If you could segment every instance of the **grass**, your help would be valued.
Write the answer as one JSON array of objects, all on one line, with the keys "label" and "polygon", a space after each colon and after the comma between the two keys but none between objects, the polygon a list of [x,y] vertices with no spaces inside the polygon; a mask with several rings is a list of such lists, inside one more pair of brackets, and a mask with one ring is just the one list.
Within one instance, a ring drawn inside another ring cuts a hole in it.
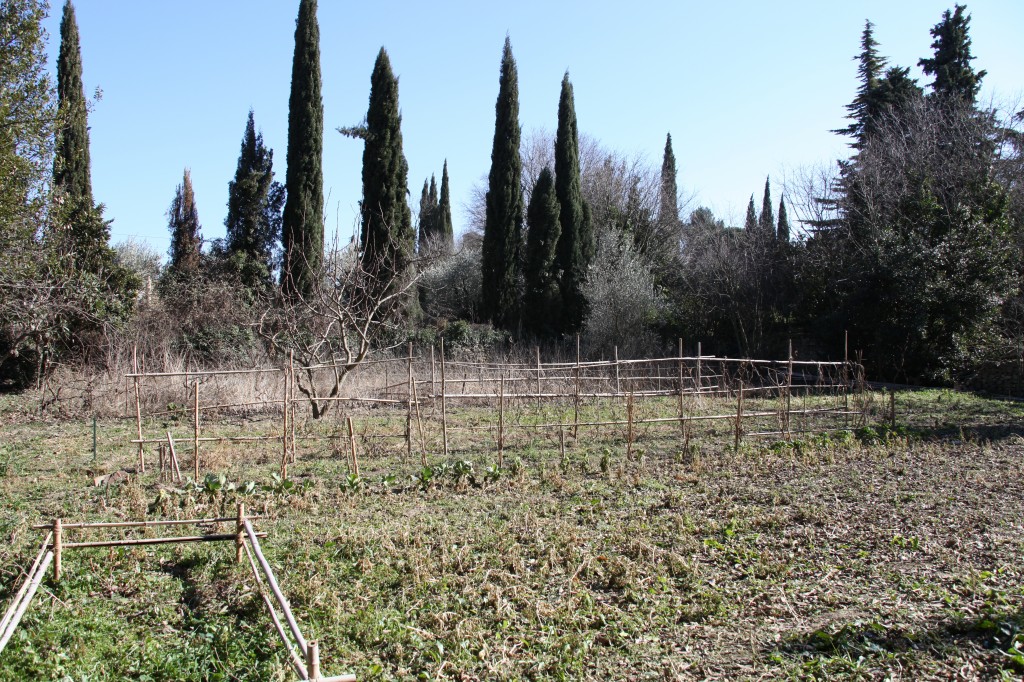
[{"label": "grass", "polygon": [[[494,414],[482,406],[453,409],[452,428],[453,452],[444,462],[432,421],[428,421],[429,476],[400,439],[378,439],[373,433],[402,433],[405,417],[374,409],[357,415],[361,478],[348,471],[347,441],[302,441],[291,488],[275,482],[280,446],[204,446],[204,461],[230,485],[160,485],[152,473],[98,488],[93,477],[133,466],[133,422],[101,420],[97,461],[93,461],[91,421],[38,420],[22,398],[0,397],[0,602],[7,606],[41,540],[28,526],[56,517],[103,520],[230,515],[241,500],[270,535],[262,544],[307,636],[319,639],[325,674],[356,673],[360,679],[950,679],[1020,679],[1024,671],[1024,510],[1022,405],[941,390],[897,394],[898,424],[822,424],[828,435],[798,434],[796,442],[751,438],[733,452],[730,422],[696,428],[684,450],[678,425],[638,428],[638,443],[627,459],[623,427],[587,429],[560,454],[557,432],[523,429],[509,436],[503,468],[496,469]],[[294,680],[246,567],[235,566],[231,544],[190,546],[73,551],[65,556],[65,581],[44,584],[0,661],[0,679],[139,680]],[[271,432],[276,421],[227,417],[205,423],[206,433]],[[544,415],[513,404],[505,418],[519,425],[571,418],[572,406],[551,406]],[[585,419],[625,418],[622,402],[585,405]],[[637,403],[646,416],[670,413],[678,404],[670,399]],[[307,426],[310,432],[341,433],[339,421]],[[775,409],[751,400],[746,409]],[[188,420],[165,426],[188,431]],[[157,434],[165,421],[146,426]]]}]

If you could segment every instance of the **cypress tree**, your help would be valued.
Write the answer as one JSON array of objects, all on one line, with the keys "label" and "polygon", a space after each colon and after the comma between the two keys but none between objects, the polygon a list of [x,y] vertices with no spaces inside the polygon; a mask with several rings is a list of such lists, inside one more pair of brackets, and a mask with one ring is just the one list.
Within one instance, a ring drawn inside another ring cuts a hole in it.
[{"label": "cypress tree", "polygon": [[408,166],[402,149],[401,120],[398,93],[398,79],[394,76],[386,49],[382,47],[378,54],[371,78],[371,89],[367,116],[362,173],[363,188],[362,211],[362,236],[363,262],[367,268],[377,273],[383,283],[388,283],[405,272],[411,260],[415,245],[415,237],[410,208],[406,199],[408,192]]},{"label": "cypress tree", "polygon": [[323,259],[323,107],[321,90],[320,37],[317,16],[317,0],[301,0],[296,26],[290,99],[286,180],[286,200],[283,217],[282,236],[285,260],[282,270],[282,285],[287,293],[309,294]]},{"label": "cypress tree", "polygon": [[679,221],[678,206],[678,194],[676,161],[673,150],[671,134],[669,133],[666,138],[661,174],[659,218],[664,225],[673,224]]},{"label": "cypress tree", "polygon": [[283,200],[283,188],[273,180],[273,152],[265,147],[262,135],[255,130],[254,113],[250,110],[242,142],[235,177],[229,184],[228,213],[225,221],[226,235],[224,250],[229,258],[238,265],[243,283],[251,288],[267,284],[273,269],[273,249],[280,235],[280,213]]},{"label": "cypress tree", "polygon": [[758,218],[754,201],[754,196],[752,193],[748,206],[744,226],[745,231],[749,234],[755,233],[758,228]]},{"label": "cypress tree", "polygon": [[934,57],[921,59],[918,63],[926,75],[935,76],[931,85],[935,95],[941,98],[958,98],[971,104],[975,102],[985,71],[975,72],[969,63],[976,58],[971,55],[971,41],[968,35],[970,16],[965,14],[966,6],[956,4],[954,12],[945,11],[940,22],[933,27],[930,32],[934,40],[931,46],[934,51]]},{"label": "cypress tree", "polygon": [[778,225],[776,235],[778,242],[785,245],[789,243],[791,232],[791,228],[785,203],[784,194],[780,199],[779,206]]},{"label": "cypress tree", "polygon": [[515,324],[518,312],[517,287],[523,215],[523,199],[521,181],[520,137],[517,66],[512,53],[510,39],[506,36],[500,70],[499,91],[496,103],[496,119],[486,200],[486,213],[482,257],[483,316],[497,326],[510,330]]},{"label": "cypress tree", "polygon": [[566,71],[562,81],[558,112],[558,125],[555,144],[555,187],[560,209],[560,221],[561,233],[558,245],[556,265],[561,271],[561,290],[563,309],[563,330],[567,333],[577,333],[582,329],[587,313],[587,304],[583,290],[588,268],[594,253],[594,244],[589,207],[582,197],[580,173],[578,130],[574,104],[573,88]]},{"label": "cypress tree", "polygon": [[525,284],[523,320],[524,327],[527,332],[541,338],[553,336],[558,330],[561,304],[557,273],[554,266],[560,234],[560,206],[555,192],[554,179],[548,166],[541,171],[533,190],[527,212],[528,231],[524,272]]},{"label": "cypress tree", "polygon": [[168,212],[171,237],[169,272],[180,278],[187,279],[198,275],[201,263],[201,248],[202,240],[199,221],[191,179],[190,171],[186,167],[182,184],[177,187],[175,196]]},{"label": "cypress tree", "polygon": [[773,239],[775,235],[776,226],[770,190],[770,178],[766,179],[761,212],[758,222],[759,235],[763,238]]},{"label": "cypress tree", "polygon": [[432,235],[430,224],[432,216],[432,207],[430,202],[429,187],[428,182],[425,178],[421,194],[419,208],[418,253],[424,256],[428,248],[428,244]]},{"label": "cypress tree", "polygon": [[446,252],[451,252],[454,247],[454,237],[447,160],[444,161],[437,216],[437,233],[439,241],[439,248]]}]

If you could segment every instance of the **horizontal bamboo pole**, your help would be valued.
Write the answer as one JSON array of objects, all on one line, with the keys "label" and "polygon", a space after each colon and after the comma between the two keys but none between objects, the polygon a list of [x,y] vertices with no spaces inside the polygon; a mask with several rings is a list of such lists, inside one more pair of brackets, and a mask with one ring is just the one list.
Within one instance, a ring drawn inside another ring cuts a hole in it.
[{"label": "horizontal bamboo pole", "polygon": [[286,634],[272,603],[264,588],[263,583],[259,575],[259,571],[253,558],[253,554],[248,545],[243,542],[243,547],[250,563],[260,594],[270,614],[272,621],[285,648],[290,656],[291,662],[302,681],[308,679],[308,673],[302,660],[296,653]]},{"label": "horizontal bamboo pole", "polygon": [[[26,576],[26,580],[22,585],[0,623],[0,633],[5,631],[12,617],[25,593],[28,589],[31,578],[37,571],[38,567],[49,547],[53,536],[51,531],[45,538],[38,554]],[[46,527],[52,527],[52,525],[44,526]]]},{"label": "horizontal bamboo pole", "polygon": [[153,373],[128,373],[123,376],[129,378],[144,378],[177,377],[210,376],[274,373],[283,371],[278,368],[266,368],[264,369],[248,369],[226,370],[198,371],[173,372]]},{"label": "horizontal bamboo pole", "polygon": [[47,551],[34,573],[30,576],[27,589],[17,608],[8,621],[6,629],[0,633],[0,653],[4,649],[15,631],[37,590],[54,556],[53,551]]},{"label": "horizontal bamboo pole", "polygon": [[[88,522],[66,523],[61,524],[64,529],[111,528],[148,527],[183,525],[203,525],[216,523],[237,522],[237,517],[218,517],[214,518],[174,520],[160,520],[117,522]],[[34,529],[47,529],[52,528],[52,523],[48,524],[38,524],[31,527]],[[261,517],[249,516],[250,519],[258,519]]]},{"label": "horizontal bamboo pole", "polygon": [[[203,411],[219,409],[223,409],[245,407],[250,407],[280,404],[284,401],[277,399],[269,399],[267,400],[242,403],[235,403],[215,405],[203,405]],[[174,410],[166,410],[158,412],[146,413],[141,416],[145,419],[173,414],[184,413],[184,408]]]},{"label": "horizontal bamboo pole", "polygon": [[278,602],[287,623],[297,643],[301,653],[305,656],[307,649],[307,645],[291,612],[290,606],[280,589],[271,569],[261,550],[257,535],[253,529],[249,520],[245,519],[243,523],[251,544],[253,552],[263,570],[266,580]]},{"label": "horizontal bamboo pole", "polygon": [[[234,541],[238,534],[212,534],[210,535],[154,538],[142,538],[127,540],[116,540],[98,541],[63,543],[62,547],[66,549],[71,548],[90,548],[124,546],[135,546],[188,543],[197,542]],[[261,536],[266,537],[265,532]]]},{"label": "horizontal bamboo pole", "polygon": [[[226,441],[237,442],[279,441],[281,441],[282,436],[223,436],[221,437],[201,437],[197,440],[202,443],[207,442],[222,442]],[[127,442],[135,444],[140,443],[146,444],[157,443],[164,443],[167,439],[133,439]],[[194,438],[189,440],[195,441]]]}]

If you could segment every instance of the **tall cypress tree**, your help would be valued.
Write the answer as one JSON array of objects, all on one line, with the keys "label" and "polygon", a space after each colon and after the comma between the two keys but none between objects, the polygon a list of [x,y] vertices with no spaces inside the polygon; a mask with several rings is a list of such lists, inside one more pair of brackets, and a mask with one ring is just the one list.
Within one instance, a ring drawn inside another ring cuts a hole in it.
[{"label": "tall cypress tree", "polygon": [[562,272],[560,284],[563,308],[563,330],[567,333],[581,332],[587,313],[587,302],[583,291],[588,269],[594,253],[594,243],[589,207],[582,197],[580,170],[578,128],[574,105],[573,88],[567,71],[562,81],[558,112],[558,125],[555,144],[555,187],[560,209],[561,234],[558,245],[556,265]]},{"label": "tall cypress tree", "polygon": [[431,225],[433,207],[431,206],[428,181],[425,178],[421,194],[419,208],[419,218],[418,243],[417,247],[419,254],[424,255],[428,249],[428,244],[432,236]]},{"label": "tall cypress tree", "polygon": [[755,206],[754,197],[752,193],[747,209],[744,226],[745,231],[749,234],[754,234],[758,228],[758,218]]},{"label": "tall cypress tree", "polygon": [[774,239],[776,227],[770,189],[770,178],[766,179],[761,212],[758,221],[758,228],[761,237],[765,239]]},{"label": "tall cypress tree", "polygon": [[673,151],[671,133],[667,134],[663,158],[663,163],[661,171],[659,219],[663,225],[672,225],[678,222],[679,218],[678,205],[678,193],[676,160]]},{"label": "tall cypress tree", "polygon": [[533,190],[527,212],[528,230],[524,271],[525,287],[523,313],[523,325],[527,332],[541,338],[554,336],[559,330],[561,300],[555,263],[560,233],[560,206],[555,192],[554,179],[549,167],[545,167],[539,175]]},{"label": "tall cypress tree", "polygon": [[228,258],[237,263],[243,284],[251,288],[268,284],[273,267],[272,257],[275,245],[280,236],[280,213],[283,201],[283,188],[273,180],[273,151],[265,147],[262,135],[255,130],[254,113],[250,109],[234,178],[229,184],[228,213],[225,222],[226,236],[224,249]]},{"label": "tall cypress tree", "polygon": [[971,41],[968,34],[969,29],[970,15],[965,14],[966,6],[956,4],[954,12],[945,11],[940,22],[933,27],[930,32],[934,40],[931,46],[935,52],[933,57],[919,60],[919,64],[926,75],[935,76],[932,85],[934,94],[941,98],[958,98],[971,104],[975,102],[985,71],[975,72],[970,63],[974,58],[971,54]]},{"label": "tall cypress tree", "polygon": [[791,232],[791,228],[786,207],[784,194],[780,199],[779,206],[778,223],[776,237],[779,243],[784,245],[789,243]]},{"label": "tall cypress tree", "polygon": [[514,328],[518,315],[517,285],[523,216],[522,171],[520,152],[520,137],[517,66],[512,53],[510,39],[506,36],[500,70],[499,92],[496,104],[496,119],[486,200],[486,214],[482,252],[483,316],[497,326],[507,329]]},{"label": "tall cypress tree", "polygon": [[382,47],[378,54],[371,78],[371,88],[366,126],[362,173],[363,186],[362,213],[362,237],[363,261],[366,267],[377,273],[382,282],[387,283],[404,274],[411,260],[415,244],[415,236],[410,208],[406,199],[408,192],[408,166],[403,152],[398,91],[398,80],[393,73],[387,51]]},{"label": "tall cypress tree", "polygon": [[437,234],[439,241],[439,248],[446,252],[450,252],[454,247],[454,237],[447,160],[444,161],[440,190],[439,203],[437,210]]},{"label": "tall cypress tree", "polygon": [[324,235],[323,216],[323,106],[321,90],[320,37],[317,16],[317,0],[301,0],[296,25],[290,100],[286,180],[287,197],[283,214],[282,237],[285,259],[282,271],[282,284],[286,292],[308,294],[323,260]]},{"label": "tall cypress tree", "polygon": [[184,174],[182,184],[177,187],[174,199],[168,211],[169,225],[171,236],[169,272],[180,279],[188,279],[198,275],[201,263],[201,250],[202,238],[200,232],[200,226],[190,172],[186,167]]}]

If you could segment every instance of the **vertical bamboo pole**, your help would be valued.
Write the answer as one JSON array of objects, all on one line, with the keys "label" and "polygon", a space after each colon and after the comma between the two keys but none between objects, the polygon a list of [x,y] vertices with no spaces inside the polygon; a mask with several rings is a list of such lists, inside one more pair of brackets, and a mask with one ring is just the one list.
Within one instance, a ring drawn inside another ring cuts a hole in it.
[{"label": "vertical bamboo pole", "polygon": [[243,555],[244,545],[244,538],[245,530],[244,526],[245,516],[245,510],[244,503],[238,503],[237,508],[237,520],[235,546],[236,548],[236,563],[241,564]]},{"label": "vertical bamboo pole", "polygon": [[793,377],[793,363],[794,361],[792,340],[790,339],[788,345],[788,356],[787,381],[785,403],[785,422],[786,436],[788,440],[792,440],[791,417],[791,397]]},{"label": "vertical bamboo pole", "polygon": [[53,558],[54,582],[57,583],[60,581],[62,573],[62,556],[63,534],[62,519],[56,518],[53,523]]},{"label": "vertical bamboo pole", "polygon": [[574,403],[574,417],[573,438],[578,439],[579,418],[580,398],[580,375],[581,371],[580,366],[581,362],[580,345],[580,335],[577,333],[576,342],[576,351],[575,380]]},{"label": "vertical bamboo pole", "polygon": [[288,435],[289,431],[288,427],[289,405],[289,373],[283,369],[283,392],[284,392],[282,404],[282,437],[281,435],[282,447],[281,476],[282,480],[287,479],[287,470],[289,459],[288,454],[289,450]]},{"label": "vertical bamboo pole", "polygon": [[289,413],[290,443],[290,459],[291,463],[297,462],[296,433],[295,406],[295,395],[296,379],[294,363],[294,350],[289,351],[289,366],[290,398],[288,403]]},{"label": "vertical bamboo pole", "polygon": [[498,466],[500,469],[503,465],[504,437],[504,416],[505,394],[505,375],[503,370],[500,377],[499,410],[498,441]]},{"label": "vertical bamboo pole", "polygon": [[416,418],[420,439],[421,465],[426,467],[426,443],[421,415],[420,409],[416,382],[415,377],[412,384],[413,392],[413,399],[416,411]]},{"label": "vertical bamboo pole", "polygon": [[359,478],[359,467],[354,429],[352,418],[347,416],[347,422],[350,444],[353,473]]},{"label": "vertical bamboo pole", "polygon": [[701,392],[702,386],[702,376],[701,374],[702,370],[701,366],[702,348],[701,342],[698,342],[697,347],[696,374],[696,383],[695,387],[698,394]]},{"label": "vertical bamboo pole", "polygon": [[626,457],[628,461],[631,458],[634,438],[634,395],[632,391],[627,394],[627,402],[626,406],[627,416],[627,448]]},{"label": "vertical bamboo pole", "polygon": [[194,475],[194,479],[197,483],[199,479],[200,465],[200,402],[199,387],[200,383],[197,377],[194,383]]},{"label": "vertical bamboo pole", "polygon": [[536,385],[537,400],[539,405],[541,398],[541,381],[542,369],[540,351],[539,346],[535,346],[535,353],[537,370]]},{"label": "vertical bamboo pole", "polygon": [[405,433],[406,439],[407,460],[411,460],[412,455],[413,423],[413,369],[412,365],[413,349],[413,343],[409,342],[408,346],[407,367],[408,380],[407,387],[407,410],[406,429]]},{"label": "vertical bamboo pole", "polygon": [[164,479],[164,463],[165,449],[163,444],[158,444],[157,448],[158,460],[158,480],[163,481]]},{"label": "vertical bamboo pole", "polygon": [[679,337],[678,344],[678,408],[680,420],[680,429],[681,435],[685,436],[684,405],[684,376],[683,345],[683,339]]},{"label": "vertical bamboo pole", "polygon": [[139,367],[137,353],[137,345],[133,343],[133,363],[134,385],[135,407],[137,430],[137,434],[139,442],[138,447],[138,469],[140,474],[145,474],[145,467],[144,448],[142,427],[140,397],[140,392]]},{"label": "vertical bamboo pole", "polygon": [[738,453],[742,436],[742,424],[744,391],[743,390],[743,382],[741,378],[738,382],[737,407],[735,426],[735,435],[734,450]]},{"label": "vertical bamboo pole", "polygon": [[443,454],[446,461],[449,453],[446,407],[446,368],[444,344],[443,336],[440,342],[441,378],[441,414],[442,426],[443,448]]},{"label": "vertical bamboo pole", "polygon": [[895,429],[896,423],[895,388],[890,388],[890,402],[889,408],[890,416],[890,426]]},{"label": "vertical bamboo pole", "polygon": [[[843,384],[844,412],[849,412],[849,354],[848,331],[844,331],[844,351],[843,374]],[[845,416],[846,425],[849,426],[849,413]]]},{"label": "vertical bamboo pole", "polygon": [[621,394],[620,368],[619,363],[619,356],[617,344],[614,348],[614,360],[615,382],[615,394],[617,395]]},{"label": "vertical bamboo pole", "polygon": [[312,681],[316,681],[321,678],[318,640],[312,640],[307,642],[306,651],[306,664],[308,680]]},{"label": "vertical bamboo pole", "polygon": [[435,350],[435,346],[431,344],[431,400],[436,396],[436,373]]}]

